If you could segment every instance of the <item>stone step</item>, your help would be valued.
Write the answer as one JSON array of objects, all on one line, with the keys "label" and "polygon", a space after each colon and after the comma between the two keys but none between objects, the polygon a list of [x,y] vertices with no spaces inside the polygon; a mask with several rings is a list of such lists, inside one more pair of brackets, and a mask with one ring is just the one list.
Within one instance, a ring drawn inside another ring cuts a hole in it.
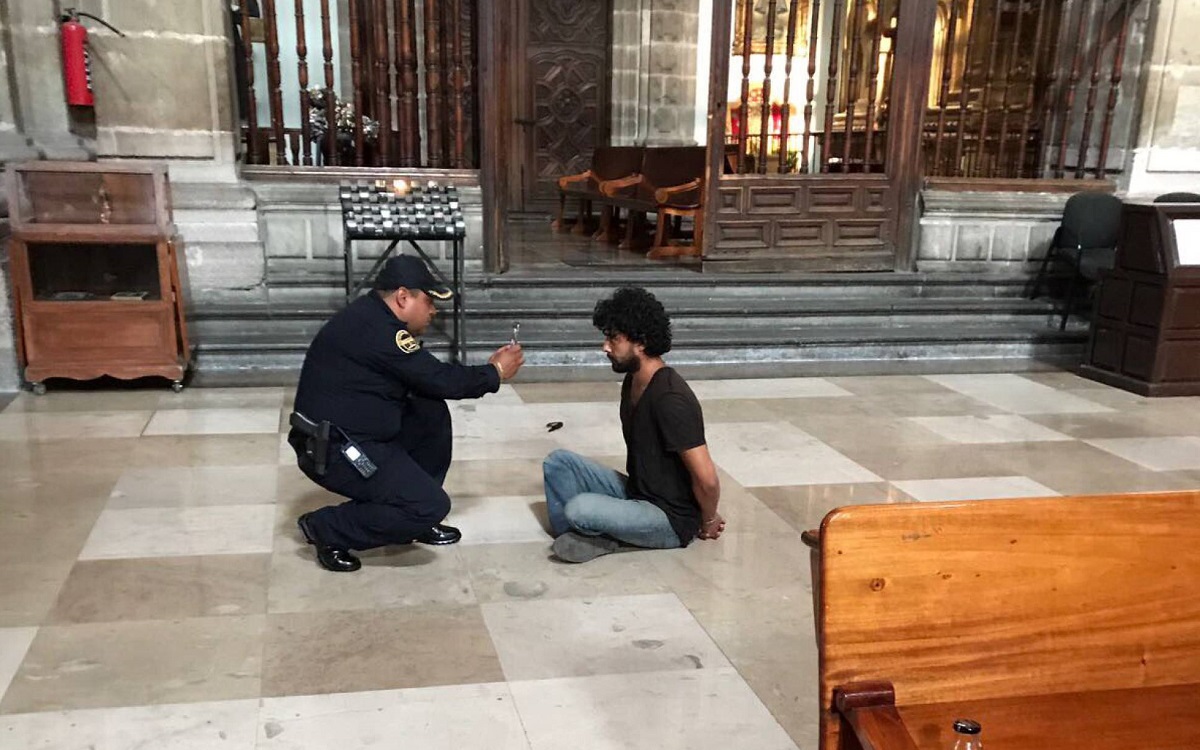
[{"label": "stone step", "polygon": [[[780,300],[813,299],[836,300],[861,297],[951,297],[970,298],[1019,297],[1025,294],[1030,279],[1022,275],[891,273],[782,275],[696,274],[679,275],[643,272],[610,276],[599,273],[520,278],[504,276],[491,278],[468,274],[464,295],[469,301],[524,302],[534,298],[545,304],[599,299],[620,285],[637,285],[649,289],[672,310],[675,302],[703,299],[773,299]],[[282,304],[339,304],[345,289],[339,259],[337,273],[299,272],[280,274],[269,261],[268,272],[272,301]],[[370,264],[360,264],[355,268],[360,277],[370,268]]]},{"label": "stone step", "polygon": [[[1000,325],[1024,323],[1051,325],[1054,310],[1047,302],[1018,299],[937,299],[843,300],[835,307],[810,301],[747,305],[726,301],[700,307],[679,307],[672,312],[673,328],[677,336],[690,332],[706,335],[732,330],[744,333],[762,329],[809,331],[836,327],[940,325],[950,327],[961,325]],[[519,307],[477,302],[468,304],[466,319],[468,342],[502,340],[510,335],[512,323],[520,320],[522,341],[565,338],[587,346],[596,339],[591,306],[560,309],[531,306]],[[310,339],[336,310],[329,308],[273,310],[263,304],[206,309],[191,314],[192,337],[221,339],[251,328],[268,337]],[[439,319],[442,325],[450,326],[449,314]]]},{"label": "stone step", "polygon": [[[744,332],[679,332],[668,360],[686,372],[700,377],[758,377],[800,375],[936,372],[1017,371],[1071,365],[1081,359],[1087,333],[1074,328],[1062,333],[1055,328],[1025,325],[976,325],[966,326],[925,325],[902,327],[844,327],[819,330],[773,329]],[[196,380],[201,384],[254,383],[287,383],[295,381],[307,342],[304,338],[286,340],[250,330],[239,337],[198,343]],[[570,337],[548,335],[524,340],[527,366],[521,372],[524,380],[599,379],[611,377],[610,367],[594,342],[584,347]],[[468,361],[478,364],[504,340],[473,341]],[[427,337],[427,348],[444,357],[447,349],[444,340]]]}]

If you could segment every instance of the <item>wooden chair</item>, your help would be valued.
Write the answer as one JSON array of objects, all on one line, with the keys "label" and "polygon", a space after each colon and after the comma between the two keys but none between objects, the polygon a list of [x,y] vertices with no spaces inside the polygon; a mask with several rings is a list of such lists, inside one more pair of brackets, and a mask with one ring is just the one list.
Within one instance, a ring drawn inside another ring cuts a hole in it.
[{"label": "wooden chair", "polygon": [[1155,494],[862,506],[834,510],[805,540],[814,548],[814,590],[819,658],[821,746],[824,750],[951,748],[954,718],[980,720],[986,748],[1191,748],[1200,730],[1200,491]]},{"label": "wooden chair", "polygon": [[[579,207],[578,217],[571,231],[576,234],[587,234],[591,216],[591,206],[594,201],[601,201],[605,198],[600,189],[602,183],[635,175],[642,164],[644,148],[636,146],[605,146],[594,149],[592,160],[592,168],[582,173],[562,177],[558,179],[559,202],[558,216],[552,227],[557,231],[567,231],[564,215],[567,197],[576,197]],[[613,219],[610,208],[606,206],[601,218],[604,234],[610,234],[610,226]]]},{"label": "wooden chair", "polygon": [[699,230],[691,248],[677,248],[667,245],[666,222],[690,215],[698,228],[703,224],[703,181],[708,151],[704,146],[693,147],[645,148],[642,164],[637,174],[621,179],[603,182],[600,187],[608,205],[629,211],[625,237],[620,246],[624,249],[642,249],[648,245],[648,238],[642,237],[639,230],[645,213],[656,212],[658,223],[653,250],[648,257],[668,257],[672,255],[700,255]]}]

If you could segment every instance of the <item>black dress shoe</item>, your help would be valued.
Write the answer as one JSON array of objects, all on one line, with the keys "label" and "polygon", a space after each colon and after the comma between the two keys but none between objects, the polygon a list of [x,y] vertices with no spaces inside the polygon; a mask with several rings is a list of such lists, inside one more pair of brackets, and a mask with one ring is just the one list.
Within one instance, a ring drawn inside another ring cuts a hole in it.
[{"label": "black dress shoe", "polygon": [[462,536],[460,530],[451,526],[441,524],[437,524],[431,529],[415,539],[416,542],[431,545],[447,545],[459,542]]},{"label": "black dress shoe", "polygon": [[314,532],[309,521],[309,513],[298,517],[297,524],[308,543],[314,546],[319,564],[325,569],[334,572],[353,572],[361,568],[361,561],[348,550],[344,549],[331,547],[323,543]]}]

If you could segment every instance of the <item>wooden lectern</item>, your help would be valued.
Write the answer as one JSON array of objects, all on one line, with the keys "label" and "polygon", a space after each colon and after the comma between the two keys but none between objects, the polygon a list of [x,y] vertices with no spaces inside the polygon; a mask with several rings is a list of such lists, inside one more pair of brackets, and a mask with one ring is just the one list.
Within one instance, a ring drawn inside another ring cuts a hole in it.
[{"label": "wooden lectern", "polygon": [[1126,203],[1114,269],[1102,279],[1094,310],[1087,356],[1079,372],[1083,376],[1147,396],[1200,395],[1200,204],[1150,204]]}]

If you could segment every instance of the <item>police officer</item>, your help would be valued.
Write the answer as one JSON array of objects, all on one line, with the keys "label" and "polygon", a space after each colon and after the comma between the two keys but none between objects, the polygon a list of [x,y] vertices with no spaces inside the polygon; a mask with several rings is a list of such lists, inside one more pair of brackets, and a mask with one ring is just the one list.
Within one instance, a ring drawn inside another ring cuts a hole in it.
[{"label": "police officer", "polygon": [[443,363],[422,347],[419,339],[437,312],[433,301],[451,299],[452,292],[437,282],[423,261],[415,256],[401,255],[389,259],[376,279],[375,290],[354,301],[323,325],[307,352],[296,395],[293,425],[299,420],[309,425],[328,422],[328,451],[320,463],[313,454],[312,431],[293,427],[288,438],[296,452],[301,470],[318,485],[351,499],[341,505],[325,507],[299,517],[298,524],[307,541],[316,548],[318,563],[327,570],[349,573],[362,565],[351,551],[414,542],[451,545],[462,537],[457,529],[440,523],[450,511],[450,500],[442,486],[451,461],[452,429],[446,399],[476,398],[497,391],[501,382],[512,378],[524,362],[521,347],[512,343],[494,352],[486,365],[470,366]]}]

